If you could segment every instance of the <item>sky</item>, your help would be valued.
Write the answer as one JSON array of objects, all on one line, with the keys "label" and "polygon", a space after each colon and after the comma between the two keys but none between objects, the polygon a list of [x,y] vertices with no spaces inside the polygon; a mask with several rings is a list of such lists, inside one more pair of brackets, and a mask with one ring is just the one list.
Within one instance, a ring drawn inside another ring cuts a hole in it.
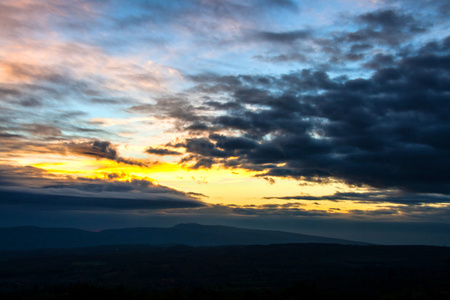
[{"label": "sky", "polygon": [[145,226],[168,227],[184,222],[279,230],[387,244],[411,244],[450,245],[450,3],[446,0],[173,0],[169,1],[61,0],[0,0],[0,226],[74,227],[90,230]]}]

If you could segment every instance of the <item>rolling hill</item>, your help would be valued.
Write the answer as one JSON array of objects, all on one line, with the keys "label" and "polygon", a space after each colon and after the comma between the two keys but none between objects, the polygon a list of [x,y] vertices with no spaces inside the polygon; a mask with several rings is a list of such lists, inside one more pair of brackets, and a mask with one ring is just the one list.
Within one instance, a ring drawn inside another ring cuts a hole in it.
[{"label": "rolling hill", "polygon": [[191,246],[212,246],[235,245],[261,245],[295,243],[318,243],[364,245],[364,243],[352,241],[277,231],[246,229],[223,226],[212,226],[196,224],[180,224],[170,228],[154,228],[148,227],[104,230],[99,232],[94,232],[76,229],[64,228],[45,228],[28,226],[5,228],[0,228],[0,250],[7,250],[51,248],[63,248],[84,247],[108,245],[135,245],[139,244],[152,245],[170,245],[179,244]]}]

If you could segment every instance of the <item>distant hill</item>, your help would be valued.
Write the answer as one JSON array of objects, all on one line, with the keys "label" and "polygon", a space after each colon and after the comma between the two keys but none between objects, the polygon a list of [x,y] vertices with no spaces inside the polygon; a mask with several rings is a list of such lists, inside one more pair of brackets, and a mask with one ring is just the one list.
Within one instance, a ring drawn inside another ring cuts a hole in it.
[{"label": "distant hill", "polygon": [[292,233],[277,231],[246,229],[223,226],[211,226],[196,224],[180,224],[170,228],[152,228],[148,227],[104,230],[99,232],[93,232],[76,229],[60,228],[45,228],[28,226],[7,228],[0,228],[0,250],[32,249],[49,248],[63,248],[84,247],[108,245],[135,245],[139,244],[152,245],[170,245],[179,244],[191,246],[213,246],[236,245],[258,245],[300,243],[318,243],[364,245],[364,243],[352,241]]}]

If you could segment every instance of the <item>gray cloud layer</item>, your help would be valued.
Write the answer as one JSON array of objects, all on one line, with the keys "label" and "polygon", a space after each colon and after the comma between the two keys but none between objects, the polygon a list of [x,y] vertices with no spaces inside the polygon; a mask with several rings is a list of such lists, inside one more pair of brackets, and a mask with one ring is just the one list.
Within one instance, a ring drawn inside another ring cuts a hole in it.
[{"label": "gray cloud layer", "polygon": [[197,198],[205,195],[185,193],[163,186],[157,185],[147,180],[140,180],[116,181],[112,173],[105,179],[72,178],[53,175],[41,169],[30,167],[14,167],[6,165],[0,165],[0,206],[10,209],[15,208],[42,210],[63,210],[84,211],[107,210],[139,211],[143,213],[149,210],[160,209],[187,208],[200,207],[206,205]]},{"label": "gray cloud layer", "polygon": [[448,196],[432,194],[413,194],[394,192],[368,192],[364,193],[346,192],[338,192],[332,195],[320,196],[313,196],[305,195],[293,196],[271,197],[265,197],[265,199],[293,200],[310,201],[344,201],[348,200],[360,203],[392,203],[410,205],[418,205],[432,203],[450,203],[450,197]]}]

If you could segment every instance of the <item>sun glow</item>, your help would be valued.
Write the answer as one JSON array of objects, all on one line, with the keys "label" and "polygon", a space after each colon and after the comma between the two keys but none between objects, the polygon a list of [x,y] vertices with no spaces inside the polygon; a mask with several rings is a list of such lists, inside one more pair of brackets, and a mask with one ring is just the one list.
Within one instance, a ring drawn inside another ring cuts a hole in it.
[{"label": "sun glow", "polygon": [[377,209],[384,206],[380,204],[357,203],[352,201],[324,201],[292,200],[276,199],[281,195],[310,195],[317,196],[328,195],[348,189],[344,184],[337,182],[317,185],[307,184],[299,185],[298,180],[288,179],[271,179],[256,177],[259,173],[240,169],[228,169],[214,166],[210,169],[193,170],[188,167],[175,163],[162,162],[145,165],[132,165],[104,159],[75,159],[53,163],[49,162],[33,163],[33,167],[42,169],[54,175],[94,179],[123,181],[136,180],[146,180],[156,184],[167,186],[186,193],[195,192],[202,195],[202,200],[207,203],[229,205],[250,205],[263,206],[270,203],[275,203],[281,206],[291,203],[298,203],[298,207],[305,210],[321,211],[342,214],[354,210],[366,210]]}]

